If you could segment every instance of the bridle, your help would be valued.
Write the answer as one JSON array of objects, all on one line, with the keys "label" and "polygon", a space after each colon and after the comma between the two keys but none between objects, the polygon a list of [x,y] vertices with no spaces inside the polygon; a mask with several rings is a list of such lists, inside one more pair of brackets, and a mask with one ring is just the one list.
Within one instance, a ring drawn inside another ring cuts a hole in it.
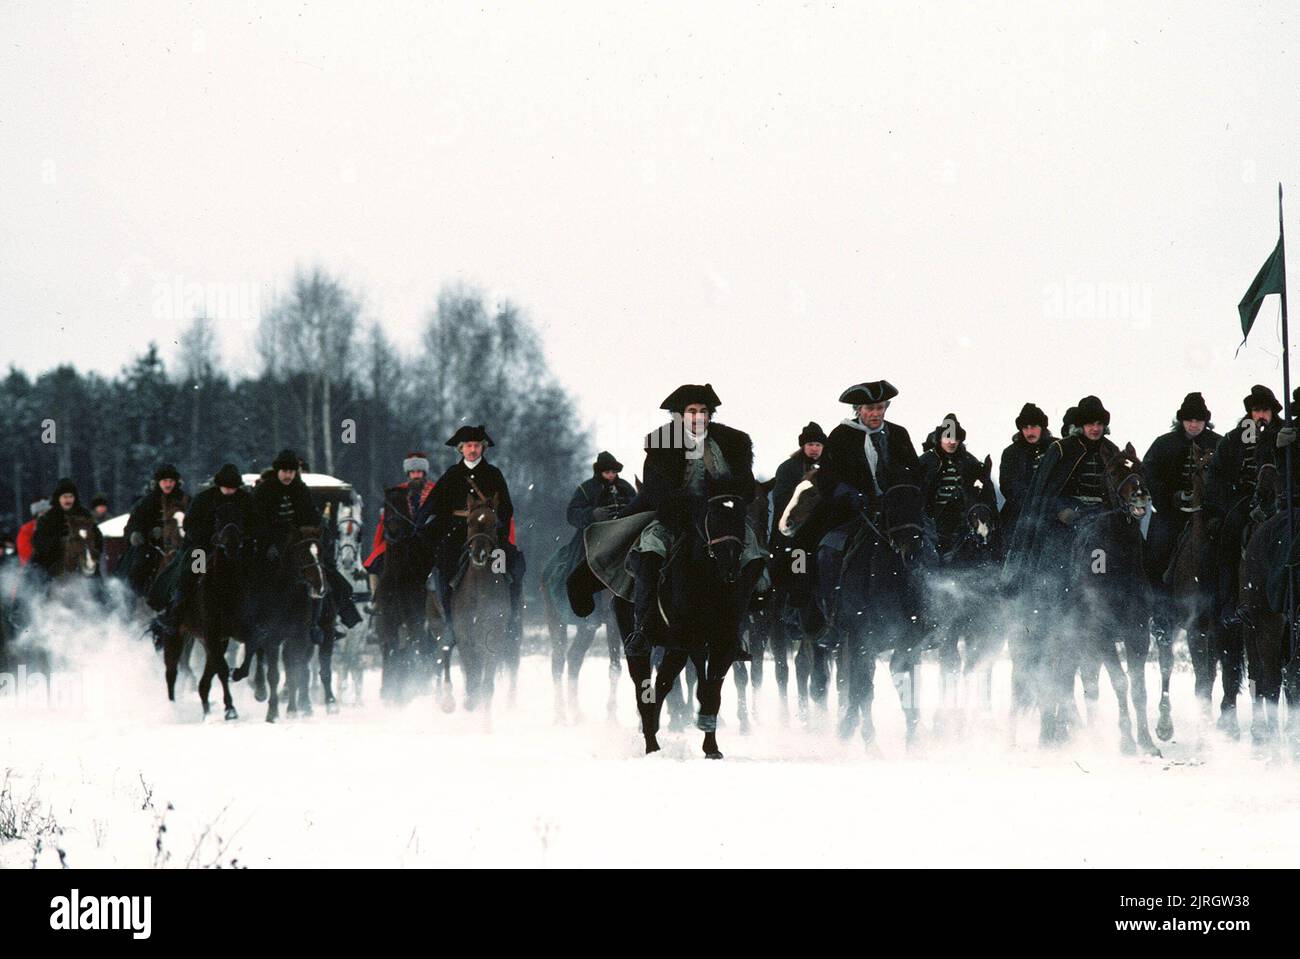
[{"label": "bridle", "polygon": [[[708,498],[703,515],[702,530],[702,537],[705,543],[709,558],[714,560],[718,559],[714,547],[729,542],[736,542],[743,550],[745,541],[743,536],[735,534],[712,535],[709,526],[709,520],[712,505],[717,501],[724,500],[730,501],[727,508],[735,510],[738,506],[736,496],[728,494],[719,494]],[[744,514],[740,512],[743,521]]]}]

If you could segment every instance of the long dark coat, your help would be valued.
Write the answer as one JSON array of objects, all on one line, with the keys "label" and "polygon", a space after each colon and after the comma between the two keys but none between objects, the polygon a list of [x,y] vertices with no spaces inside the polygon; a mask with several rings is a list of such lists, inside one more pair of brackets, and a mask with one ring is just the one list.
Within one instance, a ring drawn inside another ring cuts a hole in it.
[{"label": "long dark coat", "polygon": [[1003,450],[999,465],[998,484],[1004,500],[999,520],[1005,536],[1009,536],[1024,506],[1036,469],[1046,451],[1055,440],[1049,430],[1044,428],[1037,443],[1030,445],[1019,431],[1013,436],[1012,443]]},{"label": "long dark coat", "polygon": [[[839,484],[844,483],[867,496],[870,507],[875,510],[879,505],[865,448],[867,434],[847,419],[832,430],[825,445],[817,480],[818,491],[827,496],[832,495]],[[885,420],[885,436],[886,462],[879,481],[880,490],[886,491],[893,486],[903,484],[919,485],[921,477],[918,457],[907,430],[901,425]]]},{"label": "long dark coat", "polygon": [[506,544],[513,515],[513,506],[505,477],[497,467],[483,459],[470,471],[462,460],[448,468],[436,482],[434,491],[430,500],[433,519],[428,528],[439,569],[448,580],[453,576],[465,545],[467,533],[467,518],[454,516],[455,511],[464,511],[472,491],[469,481],[471,476],[481,493],[490,500],[495,493],[498,497],[497,516],[500,541]]},{"label": "long dark coat", "polygon": [[[674,494],[680,494],[685,485],[687,459],[686,450],[681,441],[681,428],[669,422],[647,435],[644,442],[645,456],[642,487],[631,504],[623,510],[623,515],[660,510]],[[748,434],[720,423],[710,422],[706,435],[715,441],[730,472],[729,490],[748,506],[754,495],[753,456],[752,441]]]},{"label": "long dark coat", "polygon": [[[1055,441],[1049,446],[1037,470],[1023,509],[1012,535],[1003,572],[1004,584],[1019,587],[1041,583],[1045,578],[1052,587],[1060,586],[1057,575],[1061,569],[1061,550],[1069,543],[1068,528],[1058,521],[1058,513],[1070,504],[1063,495],[1067,482],[1089,451],[1085,440],[1080,434]],[[1099,441],[1105,455],[1116,456],[1120,451],[1112,441],[1104,436]]]},{"label": "long dark coat", "polygon": [[[1207,488],[1207,505],[1215,515],[1222,517],[1247,493],[1247,489],[1238,483],[1243,460],[1246,454],[1249,425],[1249,417],[1244,417],[1236,426],[1220,439],[1206,472]],[[1258,424],[1254,427],[1257,463],[1270,460],[1278,424],[1272,423],[1262,430]]]},{"label": "long dark coat", "polygon": [[310,491],[299,473],[288,485],[280,482],[276,470],[265,470],[251,492],[257,515],[257,535],[264,548],[279,540],[289,529],[281,518],[280,501],[287,499],[292,506],[291,521],[292,527],[323,527],[322,515],[312,500]]},{"label": "long dark coat", "polygon": [[815,462],[804,455],[801,448],[780,464],[775,473],[772,494],[772,511],[769,536],[769,544],[773,546],[784,543],[785,538],[778,530],[780,520],[792,497],[795,489]]},{"label": "long dark coat", "polygon": [[567,509],[566,519],[576,529],[573,537],[556,551],[547,562],[542,573],[544,586],[549,592],[556,609],[565,610],[569,604],[566,585],[568,578],[585,558],[583,531],[594,522],[594,512],[596,508],[611,506],[624,507],[635,498],[636,492],[633,485],[618,477],[613,484],[608,484],[596,473],[576,487]]}]

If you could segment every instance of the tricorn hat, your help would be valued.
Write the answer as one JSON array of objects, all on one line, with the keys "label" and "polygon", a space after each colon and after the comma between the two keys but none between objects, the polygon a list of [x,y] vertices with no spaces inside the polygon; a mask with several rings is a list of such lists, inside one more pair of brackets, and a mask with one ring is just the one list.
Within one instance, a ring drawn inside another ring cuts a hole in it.
[{"label": "tricorn hat", "polygon": [[820,425],[814,421],[810,421],[803,429],[799,435],[798,440],[800,446],[811,442],[820,443],[824,445],[827,441],[827,437]]},{"label": "tricorn hat", "polygon": [[1243,398],[1243,405],[1247,413],[1257,409],[1269,409],[1275,414],[1281,412],[1282,406],[1277,400],[1273,392],[1268,387],[1257,384],[1252,386],[1250,394]]},{"label": "tricorn hat", "polygon": [[898,395],[898,390],[886,380],[880,380],[860,383],[846,389],[839,397],[839,402],[855,405],[862,405],[888,401]]},{"label": "tricorn hat", "polygon": [[1047,416],[1043,410],[1031,402],[1026,402],[1023,406],[1015,421],[1016,428],[1021,429],[1031,425],[1035,425],[1047,430],[1049,424]]},{"label": "tricorn hat", "polygon": [[476,426],[464,425],[457,429],[453,436],[444,444],[454,448],[463,442],[481,442],[486,447],[495,445],[486,432],[485,425],[480,424]]},{"label": "tricorn hat", "polygon": [[301,462],[299,457],[292,449],[284,449],[276,456],[271,465],[274,469],[297,470],[301,469]]},{"label": "tricorn hat", "polygon": [[242,477],[238,469],[234,464],[225,463],[214,476],[213,480],[214,486],[239,489],[243,484]]},{"label": "tricorn hat", "polygon": [[722,403],[709,383],[703,384],[683,384],[677,388],[665,398],[661,404],[660,409],[682,413],[687,405],[698,403],[706,406],[711,410],[716,409]]},{"label": "tricorn hat", "polygon": [[1082,426],[1089,423],[1098,422],[1108,426],[1110,422],[1110,414],[1105,408],[1100,399],[1093,394],[1082,398],[1076,407],[1075,424]]},{"label": "tricorn hat", "polygon": [[593,472],[598,473],[608,470],[612,470],[618,472],[622,472],[623,466],[612,454],[607,451],[602,451],[597,457],[593,464]]},{"label": "tricorn hat", "polygon": [[1208,422],[1211,418],[1211,414],[1200,392],[1190,392],[1185,397],[1176,413],[1176,420],[1203,420]]}]

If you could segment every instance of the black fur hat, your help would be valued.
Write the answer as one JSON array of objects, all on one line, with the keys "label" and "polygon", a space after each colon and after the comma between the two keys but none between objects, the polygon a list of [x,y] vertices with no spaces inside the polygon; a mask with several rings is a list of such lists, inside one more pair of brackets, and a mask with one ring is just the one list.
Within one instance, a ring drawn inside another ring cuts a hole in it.
[{"label": "black fur hat", "polygon": [[1023,406],[1015,421],[1016,428],[1019,430],[1031,425],[1035,425],[1047,430],[1049,424],[1047,416],[1043,410],[1031,402],[1026,402]]}]

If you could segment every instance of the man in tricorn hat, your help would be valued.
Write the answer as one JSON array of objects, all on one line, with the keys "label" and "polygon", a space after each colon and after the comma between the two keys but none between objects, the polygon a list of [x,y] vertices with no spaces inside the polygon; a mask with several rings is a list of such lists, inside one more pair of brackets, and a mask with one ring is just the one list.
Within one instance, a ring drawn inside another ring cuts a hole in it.
[{"label": "man in tricorn hat", "polygon": [[511,621],[508,627],[513,640],[520,640],[520,614],[523,579],[525,572],[524,556],[516,547],[513,507],[507,482],[502,472],[485,458],[485,449],[495,445],[483,425],[462,425],[444,444],[460,452],[460,460],[448,468],[436,482],[430,504],[431,520],[428,527],[435,551],[435,576],[443,611],[449,618],[452,586],[466,545],[468,519],[465,512],[469,497],[481,495],[489,500],[497,496],[498,543],[505,553],[507,571],[511,580]]}]

